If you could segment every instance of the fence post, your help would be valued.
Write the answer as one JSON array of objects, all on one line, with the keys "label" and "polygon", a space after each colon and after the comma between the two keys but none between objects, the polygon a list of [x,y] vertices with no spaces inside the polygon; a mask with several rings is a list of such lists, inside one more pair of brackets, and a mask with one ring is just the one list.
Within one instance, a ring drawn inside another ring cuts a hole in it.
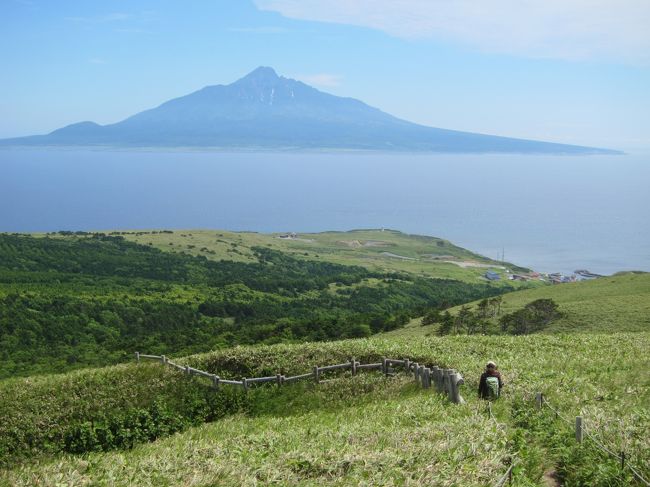
[{"label": "fence post", "polygon": [[276,383],[279,388],[282,384],[282,375],[278,373],[277,375],[276,373]]},{"label": "fence post", "polygon": [[437,366],[433,366],[432,369],[433,381],[437,392],[440,392],[441,387],[440,386],[440,368]]},{"label": "fence post", "polygon": [[319,383],[320,381],[320,373],[319,368],[318,366],[314,366],[313,371],[314,379],[316,383]]},{"label": "fence post", "polygon": [[536,409],[540,410],[542,408],[543,400],[543,396],[541,392],[537,393],[536,394],[535,401]]},{"label": "fence post", "polygon": [[455,381],[455,370],[451,369],[448,376],[448,397],[450,401],[450,402],[455,403],[455,388],[456,390]]},{"label": "fence post", "polygon": [[460,395],[459,388],[460,374],[455,370],[450,374],[451,398],[452,402],[456,404],[462,404],[463,400]]},{"label": "fence post", "polygon": [[161,363],[163,366],[166,365],[167,360],[165,355],[162,355],[161,358]]},{"label": "fence post", "polygon": [[388,358],[384,357],[382,359],[382,371],[386,377],[387,375],[388,377],[388,364],[387,359]]},{"label": "fence post", "polygon": [[577,416],[575,420],[575,436],[578,443],[582,443],[583,439],[583,429],[582,422],[583,424],[582,418],[581,416]]},{"label": "fence post", "polygon": [[190,367],[191,366],[187,365],[186,364],[185,369],[186,374],[191,375],[191,372]]},{"label": "fence post", "polygon": [[248,391],[248,383],[246,378],[242,378],[242,386],[245,392],[247,393]]},{"label": "fence post", "polygon": [[404,366],[406,371],[409,372],[410,372],[410,361],[407,357],[405,360],[404,358]]},{"label": "fence post", "polygon": [[356,358],[354,357],[352,357],[350,363],[351,361],[351,366],[352,376],[356,376],[357,372],[357,365]]},{"label": "fence post", "polygon": [[445,369],[444,376],[444,381],[445,389],[447,393],[449,400],[453,402],[453,394],[451,382],[451,374],[453,373],[453,369]]},{"label": "fence post", "polygon": [[452,402],[454,403],[458,403],[459,401],[457,395],[458,397],[458,372],[454,369],[452,369],[449,379],[450,384],[451,398]]},{"label": "fence post", "polygon": [[422,365],[418,367],[418,376],[419,382],[422,387],[424,387],[424,372],[425,368],[424,365]]},{"label": "fence post", "polygon": [[456,382],[455,380],[456,388],[456,397],[458,401],[458,404],[465,404],[466,402],[462,396],[461,396],[459,387],[460,385],[464,385],[465,383],[463,376],[458,372],[456,372]]},{"label": "fence post", "polygon": [[140,363],[140,354],[139,352],[135,352],[135,356],[137,364],[138,363]]},{"label": "fence post", "polygon": [[219,385],[220,377],[216,375],[213,374],[212,376],[212,380],[213,386],[215,389],[219,389]]},{"label": "fence post", "polygon": [[418,381],[419,365],[418,363],[414,363],[413,366],[414,379],[416,382]]},{"label": "fence post", "polygon": [[431,387],[431,383],[430,376],[431,371],[429,368],[425,368],[424,370],[423,383],[423,387],[428,389],[429,388]]}]

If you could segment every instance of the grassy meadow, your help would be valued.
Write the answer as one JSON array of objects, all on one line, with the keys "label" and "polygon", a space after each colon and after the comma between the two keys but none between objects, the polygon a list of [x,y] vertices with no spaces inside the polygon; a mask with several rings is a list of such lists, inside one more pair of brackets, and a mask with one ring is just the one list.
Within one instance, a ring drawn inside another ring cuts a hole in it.
[{"label": "grassy meadow", "polygon": [[[0,475],[1,485],[252,485],[274,483],[285,485],[488,485],[506,470],[509,459],[516,456],[515,485],[541,485],[544,471],[557,470],[572,485],[630,485],[631,478],[587,443],[579,447],[573,439],[573,431],[548,410],[535,411],[532,398],[539,391],[569,419],[581,414],[590,428],[600,428],[599,438],[613,449],[624,449],[630,461],[648,473],[650,422],[647,406],[650,396],[650,375],[637,373],[649,369],[650,332],[608,334],[570,335],[435,337],[418,339],[376,338],[317,344],[238,347],[176,360],[227,377],[264,375],[280,371],[290,374],[308,371],[312,366],[340,362],[354,356],[364,364],[382,357],[409,357],[422,363],[454,367],[467,379],[461,391],[468,403],[455,406],[433,391],[419,389],[402,373],[390,378],[371,372],[322,384],[299,384],[278,389],[274,386],[257,387],[246,395],[234,390],[219,407],[221,412],[204,424],[190,422],[171,436],[129,448],[73,454],[53,451],[31,452],[28,459],[13,459]],[[39,433],[51,444],[57,437],[46,430],[90,423],[99,413],[106,423],[106,412],[136,401],[140,408],[155,401],[172,409],[180,394],[190,398],[170,418],[189,408],[208,408],[209,394],[215,395],[201,378],[189,378],[156,364],[134,364],[57,376],[1,382],[4,439],[11,431],[38,421]],[[485,402],[476,398],[478,378],[487,357],[498,361],[506,382],[503,397],[494,405],[495,420],[490,419]],[[76,417],[66,414],[74,402]],[[148,385],[136,385],[148,376]],[[103,390],[95,397],[98,382]],[[71,395],[59,393],[64,387]]]},{"label": "grassy meadow", "polygon": [[[539,298],[554,299],[562,315],[542,332],[529,335],[437,335],[437,325],[422,326],[419,318],[404,326],[395,319],[417,316],[416,310],[434,308],[434,300],[460,303],[505,292],[482,279],[486,267],[463,267],[457,264],[501,266],[440,239],[376,230],[307,234],[285,239],[277,235],[208,231],[119,233],[128,241],[97,235],[4,236],[1,240],[0,286],[3,366],[11,377],[0,381],[0,486],[150,485],[154,486],[267,485],[399,485],[490,486],[513,464],[513,486],[545,486],[555,476],[566,486],[635,486],[631,471],[598,450],[592,440],[577,444],[571,422],[580,414],[593,437],[613,451],[623,453],[645,478],[650,477],[650,274],[624,274],[570,285],[517,284],[524,288],[502,295],[501,314],[510,313]],[[327,383],[253,386],[248,393],[224,385],[217,393],[204,378],[189,376],[152,362],[74,369],[125,360],[134,351],[169,355],[174,361],[229,378],[303,374],[313,367],[345,362],[353,357],[365,364],[385,358],[408,358],[418,363],[456,369],[466,378],[460,392],[467,402],[457,406],[434,390],[421,390],[405,372],[387,378],[377,372],[326,374]],[[487,359],[497,361],[506,381],[502,396],[491,408],[476,396],[479,378]],[[14,372],[34,361],[35,346],[44,360],[27,378]],[[537,391],[560,413],[534,408]],[[363,335],[349,333],[362,319],[368,323]]]},{"label": "grassy meadow", "polygon": [[[524,289],[502,295],[501,314],[507,314],[522,308],[529,302],[539,299],[551,299],[557,303],[562,316],[550,324],[542,333],[604,333],[646,331],[650,329],[650,273],[624,273],[588,281],[545,286],[532,289]],[[437,333],[438,324],[421,326],[421,319],[413,319],[405,327],[385,333],[389,336],[407,336],[415,338]],[[466,304],[472,309],[477,307],[478,301]],[[457,313],[461,306],[451,308],[450,312]]]},{"label": "grassy meadow", "polygon": [[[183,252],[193,255],[202,255],[209,259],[248,262],[254,261],[253,247],[262,246],[289,253],[302,259],[319,260],[346,265],[360,265],[377,272],[406,272],[417,275],[439,278],[456,279],[471,282],[484,282],[483,276],[488,268],[503,273],[504,267],[513,270],[524,270],[509,263],[497,262],[457,246],[447,240],[440,238],[406,234],[395,230],[368,229],[343,232],[300,233],[293,238],[280,238],[291,234],[267,234],[252,232],[232,232],[217,230],[176,230],[172,233],[153,233],[149,231],[128,231],[119,233],[127,239],[167,251]],[[504,281],[516,287],[522,283]],[[527,283],[528,287],[540,283]]]}]

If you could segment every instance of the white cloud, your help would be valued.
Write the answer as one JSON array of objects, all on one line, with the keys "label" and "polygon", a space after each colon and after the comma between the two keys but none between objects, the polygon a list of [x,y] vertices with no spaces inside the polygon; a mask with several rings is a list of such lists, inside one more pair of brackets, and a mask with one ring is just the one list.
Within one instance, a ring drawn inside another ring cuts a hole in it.
[{"label": "white cloud", "polygon": [[259,9],[279,12],[289,18],[356,25],[381,30],[393,36],[410,39],[431,38],[459,42],[488,51],[543,58],[580,59],[602,58],[620,61],[650,63],[650,0],[254,0]]},{"label": "white cloud", "polygon": [[325,73],[317,73],[319,74],[303,75],[294,75],[290,77],[302,81],[307,84],[316,86],[321,87],[329,88],[336,87],[340,86],[342,81],[342,76],[333,74]]}]

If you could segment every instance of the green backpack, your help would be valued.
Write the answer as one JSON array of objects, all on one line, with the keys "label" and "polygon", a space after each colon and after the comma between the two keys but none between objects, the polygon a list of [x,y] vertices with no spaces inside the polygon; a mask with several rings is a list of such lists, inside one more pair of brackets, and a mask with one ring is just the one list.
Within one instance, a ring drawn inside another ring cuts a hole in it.
[{"label": "green backpack", "polygon": [[490,376],[486,378],[486,382],[488,394],[488,398],[491,400],[496,400],[499,396],[499,381],[497,377]]}]

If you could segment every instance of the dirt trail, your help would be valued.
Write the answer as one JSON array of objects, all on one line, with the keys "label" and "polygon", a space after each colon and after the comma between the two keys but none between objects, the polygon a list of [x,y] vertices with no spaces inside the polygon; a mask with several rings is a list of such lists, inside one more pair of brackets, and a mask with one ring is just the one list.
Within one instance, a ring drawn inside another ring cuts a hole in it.
[{"label": "dirt trail", "polygon": [[553,469],[549,469],[544,472],[542,479],[545,486],[552,487],[561,487],[562,485],[558,478],[557,472]]}]

